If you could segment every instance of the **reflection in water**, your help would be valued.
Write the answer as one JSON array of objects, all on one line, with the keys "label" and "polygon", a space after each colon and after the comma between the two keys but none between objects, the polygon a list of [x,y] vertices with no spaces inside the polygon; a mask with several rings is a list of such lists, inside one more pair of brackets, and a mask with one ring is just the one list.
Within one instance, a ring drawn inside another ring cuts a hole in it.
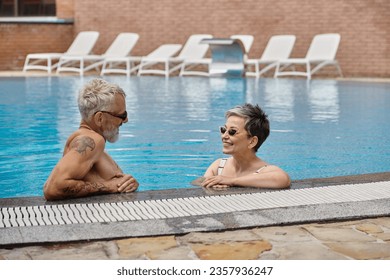
[{"label": "reflection in water", "polygon": [[293,84],[290,80],[282,79],[272,79],[265,81],[265,89],[264,98],[266,110],[267,114],[275,121],[282,122],[294,121],[294,113],[293,111],[294,103]]},{"label": "reflection in water", "polygon": [[325,121],[337,122],[339,118],[340,111],[339,102],[339,93],[337,87],[337,82],[333,80],[327,81],[313,81],[311,85],[310,90],[308,94],[308,101],[310,106],[311,118],[314,122],[327,122]]},{"label": "reflection in water", "polygon": [[239,78],[230,78],[228,79],[216,77],[213,77],[208,79],[208,84],[209,90],[213,95],[213,97],[227,97],[227,94],[234,94],[240,97],[245,95],[247,91],[247,84],[245,79]]},{"label": "reflection in water", "polygon": [[210,87],[213,91],[222,93],[226,91],[228,84],[229,80],[227,79],[220,78],[216,77],[210,77],[208,80]]},{"label": "reflection in water", "polygon": [[196,87],[192,84],[187,82],[185,78],[180,78],[179,88],[184,106],[186,107],[186,116],[191,120],[196,120],[205,121],[210,119],[210,108],[211,104],[209,92],[209,87],[207,79],[199,79]]}]

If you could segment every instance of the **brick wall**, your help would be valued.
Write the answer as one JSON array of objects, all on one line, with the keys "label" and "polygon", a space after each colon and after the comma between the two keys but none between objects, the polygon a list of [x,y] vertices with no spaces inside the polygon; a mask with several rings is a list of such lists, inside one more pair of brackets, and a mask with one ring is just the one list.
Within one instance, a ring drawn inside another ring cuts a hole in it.
[{"label": "brick wall", "polygon": [[[26,55],[29,53],[50,52],[65,52],[73,40],[75,35],[73,24],[51,24],[3,23],[0,22],[0,71],[9,70],[22,70]],[[57,17],[65,19],[74,17],[74,0],[57,0],[56,7]]]},{"label": "brick wall", "polygon": [[73,40],[73,25],[33,24],[4,24],[0,23],[0,71],[9,70],[22,70],[26,54],[30,53],[51,52],[64,52],[66,50]]},{"label": "brick wall", "polygon": [[[293,34],[298,37],[291,57],[304,57],[314,35],[321,33],[331,33],[336,32],[341,34],[341,42],[337,56],[345,76],[390,77],[390,0],[331,0],[327,1],[313,0],[145,0],[118,0],[114,1],[92,0],[57,0],[57,16],[69,17],[72,9],[74,3],[74,30],[66,26],[58,27],[48,26],[49,32],[42,26],[40,32],[46,32],[51,46],[42,46],[42,42],[32,42],[28,32],[24,31],[21,26],[4,26],[0,23],[0,35],[2,39],[5,33],[12,31],[13,36],[18,38],[15,45],[7,45],[9,59],[3,57],[3,42],[0,46],[0,69],[14,69],[22,67],[22,58],[27,52],[46,51],[50,48],[61,51],[69,47],[69,37],[73,38],[77,32],[84,30],[98,30],[101,34],[94,51],[96,53],[103,53],[119,32],[135,32],[140,35],[140,39],[133,51],[133,55],[145,55],[160,45],[166,43],[184,43],[190,34],[207,33],[219,37],[225,37],[235,34],[252,34],[255,38],[249,57],[256,58],[260,56],[270,36],[278,34]],[[54,44],[60,36],[62,45],[57,48]]]},{"label": "brick wall", "polygon": [[56,14],[58,18],[66,19],[67,18],[73,18],[74,16],[74,1],[76,0],[56,0]]}]

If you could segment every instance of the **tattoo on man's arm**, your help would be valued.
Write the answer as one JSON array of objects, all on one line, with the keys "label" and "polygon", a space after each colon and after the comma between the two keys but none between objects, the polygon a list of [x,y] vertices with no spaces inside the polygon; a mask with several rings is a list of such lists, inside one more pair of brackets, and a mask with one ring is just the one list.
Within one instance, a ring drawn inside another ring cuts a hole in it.
[{"label": "tattoo on man's arm", "polygon": [[90,137],[86,136],[82,136],[72,142],[71,147],[72,149],[76,149],[77,152],[81,154],[84,154],[88,148],[92,151],[93,151],[95,147],[95,143],[93,139]]}]

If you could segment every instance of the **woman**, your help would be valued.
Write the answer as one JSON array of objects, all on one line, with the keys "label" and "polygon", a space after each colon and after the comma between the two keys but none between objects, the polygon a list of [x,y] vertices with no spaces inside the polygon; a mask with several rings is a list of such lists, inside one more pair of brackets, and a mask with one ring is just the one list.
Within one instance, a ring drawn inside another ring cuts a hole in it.
[{"label": "woman", "polygon": [[207,188],[225,188],[234,186],[239,187],[280,188],[285,188],[289,187],[291,182],[288,174],[280,168],[274,165],[271,165],[256,156],[256,152],[269,135],[270,130],[267,116],[258,105],[244,104],[246,105],[236,107],[226,112],[226,124],[220,129],[224,153],[232,156],[226,159],[219,159],[212,163],[204,174],[205,179],[200,185]]}]

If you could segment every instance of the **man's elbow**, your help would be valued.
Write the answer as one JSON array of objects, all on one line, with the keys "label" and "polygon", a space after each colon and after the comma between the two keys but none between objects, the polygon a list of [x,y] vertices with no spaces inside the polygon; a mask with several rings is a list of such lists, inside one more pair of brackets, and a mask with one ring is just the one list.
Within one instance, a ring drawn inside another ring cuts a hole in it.
[{"label": "man's elbow", "polygon": [[61,195],[56,186],[52,185],[45,184],[44,189],[44,195],[45,199],[49,201],[62,199],[64,198],[63,195]]},{"label": "man's elbow", "polygon": [[44,191],[44,196],[47,201],[50,201],[59,199],[58,196],[51,191],[47,190]]}]

